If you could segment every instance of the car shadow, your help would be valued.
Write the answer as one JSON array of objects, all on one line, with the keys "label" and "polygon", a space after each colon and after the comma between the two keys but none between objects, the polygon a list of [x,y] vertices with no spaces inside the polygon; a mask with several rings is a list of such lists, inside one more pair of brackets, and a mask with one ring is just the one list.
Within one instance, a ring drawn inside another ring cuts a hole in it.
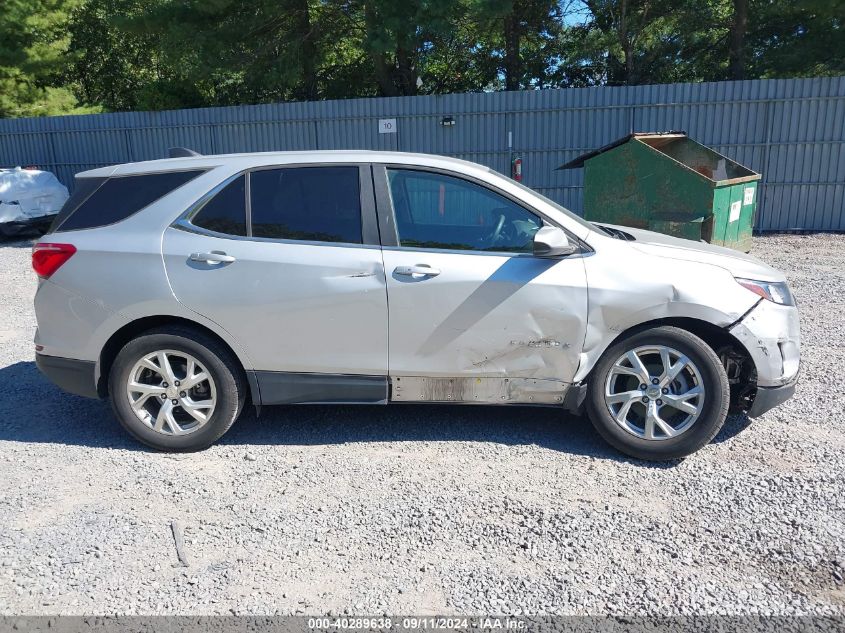
[{"label": "car shadow", "polygon": [[41,235],[19,236],[7,236],[0,233],[0,247],[21,248],[30,248],[40,239]]},{"label": "car shadow", "polygon": [[752,423],[752,419],[743,413],[737,413],[733,414],[729,414],[724,425],[720,431],[712,441],[712,443],[723,443],[733,438],[749,427]]},{"label": "car shadow", "polygon": [[[259,445],[302,446],[383,442],[482,442],[509,445],[534,445],[559,452],[629,463],[645,468],[662,469],[677,467],[681,460],[657,463],[636,460],[620,454],[606,444],[595,432],[586,417],[575,416],[552,407],[509,407],[476,405],[397,404],[389,406],[367,405],[302,405],[263,407],[259,416],[251,406],[219,443],[227,445]],[[127,435],[116,421],[107,402],[83,398],[62,392],[43,377],[32,362],[19,362],[0,369],[0,441],[59,444],[140,451],[151,451]],[[728,434],[738,432],[745,427],[731,422]],[[724,441],[730,437],[724,430],[714,441]]]}]

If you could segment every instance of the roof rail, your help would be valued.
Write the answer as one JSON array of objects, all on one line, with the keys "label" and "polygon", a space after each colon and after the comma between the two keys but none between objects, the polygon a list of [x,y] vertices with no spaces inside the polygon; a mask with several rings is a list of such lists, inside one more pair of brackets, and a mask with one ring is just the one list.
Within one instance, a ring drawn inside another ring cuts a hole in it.
[{"label": "roof rail", "polygon": [[168,158],[182,158],[191,157],[202,156],[202,154],[190,149],[182,147],[172,147],[168,149]]}]

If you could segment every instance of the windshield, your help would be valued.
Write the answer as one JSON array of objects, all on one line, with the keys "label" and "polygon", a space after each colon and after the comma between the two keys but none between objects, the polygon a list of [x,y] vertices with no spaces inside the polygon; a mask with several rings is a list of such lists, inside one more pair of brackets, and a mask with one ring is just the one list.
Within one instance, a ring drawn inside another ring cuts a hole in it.
[{"label": "windshield", "polygon": [[535,190],[517,181],[511,181],[520,188],[530,193],[534,196],[538,197],[551,206],[587,229],[594,231],[596,230],[596,226],[577,215],[573,212]]}]

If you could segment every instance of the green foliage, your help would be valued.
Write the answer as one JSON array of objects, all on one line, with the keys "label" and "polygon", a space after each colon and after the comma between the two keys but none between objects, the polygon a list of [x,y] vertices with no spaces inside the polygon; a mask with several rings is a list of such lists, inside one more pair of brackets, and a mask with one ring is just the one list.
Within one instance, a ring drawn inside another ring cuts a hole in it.
[{"label": "green foliage", "polygon": [[79,0],[4,0],[3,9],[0,13],[0,117],[38,116],[80,111],[72,86],[67,84],[64,76],[67,60],[68,38],[65,31],[70,12]]},{"label": "green foliage", "polygon": [[747,59],[750,75],[764,78],[845,75],[845,0],[802,0],[795,2],[785,2],[770,0],[756,0],[751,2],[756,19],[750,20],[747,38],[750,50]]},{"label": "green foliage", "polygon": [[586,0],[591,15],[588,21],[575,29],[573,52],[582,54],[581,68],[589,80],[610,85],[628,85],[721,79],[727,64],[725,41],[726,29],[731,13],[724,1],[700,2],[696,0]]},{"label": "green foliage", "polygon": [[479,47],[477,52],[484,65],[489,82],[486,88],[507,89],[545,88],[555,85],[554,74],[560,51],[559,42],[566,32],[563,19],[569,5],[553,0],[472,0],[471,8],[479,29]]},{"label": "green foliage", "polygon": [[749,78],[831,75],[845,72],[845,0],[615,0],[584,0],[590,14],[585,23],[572,29],[573,40],[566,51],[579,72],[563,71],[559,84],[583,85],[590,82],[613,85],[724,80],[733,78],[730,67],[730,50],[739,7],[745,5],[746,22],[733,45],[742,47],[736,51],[742,76]]},{"label": "green foliage", "polygon": [[845,73],[845,0],[159,0],[4,0],[0,21],[0,116],[30,116],[102,110],[162,109],[285,101],[579,86],[722,80],[745,77],[789,77]]}]

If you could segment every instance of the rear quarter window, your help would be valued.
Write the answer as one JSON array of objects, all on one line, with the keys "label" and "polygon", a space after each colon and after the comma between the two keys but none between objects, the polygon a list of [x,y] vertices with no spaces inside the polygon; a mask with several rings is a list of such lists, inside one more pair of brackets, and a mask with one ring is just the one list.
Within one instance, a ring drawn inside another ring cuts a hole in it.
[{"label": "rear quarter window", "polygon": [[124,220],[203,173],[204,170],[185,171],[112,177],[107,179],[96,179],[100,185],[78,182],[78,186],[86,192],[93,191],[83,199],[74,193],[58,216],[53,231],[58,232],[95,228],[109,225]]},{"label": "rear quarter window", "polygon": [[228,184],[206,202],[190,220],[193,225],[218,233],[239,236],[247,236],[245,188],[245,176],[241,175]]}]

